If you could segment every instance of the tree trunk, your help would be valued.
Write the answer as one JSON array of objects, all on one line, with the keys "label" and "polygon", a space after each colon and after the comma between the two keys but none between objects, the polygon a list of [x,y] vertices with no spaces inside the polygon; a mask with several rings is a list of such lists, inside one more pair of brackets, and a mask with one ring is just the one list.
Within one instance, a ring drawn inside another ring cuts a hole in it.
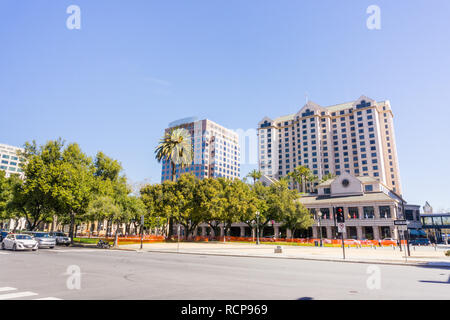
[{"label": "tree trunk", "polygon": [[70,221],[69,232],[69,236],[71,240],[71,244],[73,245],[74,232],[75,216],[73,212],[71,212],[70,215]]},{"label": "tree trunk", "polygon": [[114,243],[114,247],[118,247],[118,238],[119,226],[119,222],[118,222],[116,227],[115,238]]}]

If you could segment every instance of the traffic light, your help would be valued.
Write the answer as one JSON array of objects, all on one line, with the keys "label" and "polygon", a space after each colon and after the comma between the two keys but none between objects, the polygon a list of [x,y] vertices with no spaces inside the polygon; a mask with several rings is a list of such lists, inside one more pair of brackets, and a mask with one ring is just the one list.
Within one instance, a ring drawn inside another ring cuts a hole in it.
[{"label": "traffic light", "polygon": [[339,223],[344,223],[345,221],[345,219],[343,207],[337,207],[336,210],[336,222]]}]

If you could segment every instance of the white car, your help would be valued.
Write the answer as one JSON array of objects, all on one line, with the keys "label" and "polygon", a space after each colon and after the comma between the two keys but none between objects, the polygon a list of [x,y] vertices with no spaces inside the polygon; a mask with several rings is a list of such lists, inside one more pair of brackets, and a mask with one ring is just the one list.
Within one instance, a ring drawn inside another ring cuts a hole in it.
[{"label": "white car", "polygon": [[1,246],[3,250],[8,249],[10,249],[14,251],[19,250],[31,250],[35,251],[39,248],[39,243],[30,236],[29,235],[19,234],[9,234],[3,240]]}]

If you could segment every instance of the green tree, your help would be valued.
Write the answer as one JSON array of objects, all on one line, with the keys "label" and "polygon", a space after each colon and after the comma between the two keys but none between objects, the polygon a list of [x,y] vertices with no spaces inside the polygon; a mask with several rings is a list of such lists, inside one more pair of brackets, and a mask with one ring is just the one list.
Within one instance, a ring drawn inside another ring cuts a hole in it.
[{"label": "green tree", "polygon": [[35,230],[41,222],[50,220],[59,207],[59,203],[55,196],[55,192],[59,185],[59,178],[61,174],[62,153],[61,153],[64,143],[61,139],[54,141],[49,141],[45,145],[38,147],[35,141],[25,144],[24,152],[19,155],[25,159],[22,166],[26,179],[23,183],[16,183],[13,188],[13,198],[10,203],[9,210],[18,214],[26,219],[29,230]]},{"label": "green tree", "polygon": [[[294,202],[298,197],[297,192],[289,189],[288,181],[285,180],[281,180],[267,187],[262,185],[261,183],[256,183],[253,189],[258,200],[256,206],[260,214],[259,219],[259,226],[260,234],[263,234],[264,229],[270,221],[283,221],[288,212],[293,211],[295,206]],[[253,220],[257,220],[255,216]]]},{"label": "green tree", "polygon": [[207,178],[200,181],[199,182],[196,189],[196,196],[198,208],[202,213],[205,222],[213,229],[215,236],[220,235],[220,224],[223,220],[226,202],[224,195],[224,188],[226,185],[226,178]]},{"label": "green tree", "polygon": [[8,204],[11,200],[12,194],[11,183],[10,183],[8,178],[6,178],[6,175],[4,171],[0,170],[0,229],[3,229],[4,221],[10,218],[10,215],[7,209]]},{"label": "green tree", "polygon": [[178,180],[176,181],[174,190],[175,194],[173,195],[176,200],[176,213],[174,217],[177,223],[181,224],[184,228],[185,232],[184,236],[186,239],[192,234],[194,230],[200,223],[204,221],[204,216],[202,215],[202,211],[198,204],[200,200],[196,191],[200,180],[191,174],[182,174]]},{"label": "green tree", "polygon": [[237,179],[233,180],[228,180],[223,190],[225,207],[223,211],[223,216],[224,230],[225,236],[229,231],[232,224],[237,222],[248,221],[253,218],[257,210],[257,205],[258,201],[256,195],[252,191],[248,185],[240,180]]},{"label": "green tree", "polygon": [[149,219],[156,221],[158,226],[162,226],[165,234],[167,237],[169,233],[167,229],[169,220],[173,215],[177,205],[176,200],[174,194],[174,187],[175,183],[171,181],[166,181],[161,184],[155,184],[153,185],[149,184],[143,187],[140,192],[142,201],[146,208]]},{"label": "green tree", "polygon": [[69,231],[69,236],[73,241],[76,218],[79,222],[84,219],[91,201],[94,197],[95,186],[94,167],[92,163],[92,159],[84,154],[76,143],[71,143],[63,151],[61,155],[61,160],[56,168],[57,174],[53,188],[52,195],[57,199],[58,207],[58,212],[64,214],[70,220]]},{"label": "green tree", "polygon": [[[121,212],[120,208],[116,203],[114,199],[109,196],[100,196],[92,200],[87,211],[93,217],[97,220],[101,220],[105,219],[109,221],[120,223],[123,219],[123,216]],[[117,228],[115,233],[115,237],[114,246],[117,246],[119,228]]]},{"label": "green tree", "polygon": [[147,214],[146,208],[141,198],[134,196],[127,196],[123,208],[125,213],[124,218],[127,222],[128,226],[126,232],[129,233],[130,227],[129,227],[132,223],[136,233],[140,228],[145,228],[141,224],[141,217],[144,216],[145,220],[145,224],[150,227],[154,226],[157,222],[151,216]]},{"label": "green tree", "polygon": [[285,227],[291,230],[291,238],[293,238],[295,231],[301,229],[306,229],[312,226],[314,222],[314,220],[311,215],[310,211],[299,202],[296,202],[293,208],[289,208],[283,218],[282,222]]}]

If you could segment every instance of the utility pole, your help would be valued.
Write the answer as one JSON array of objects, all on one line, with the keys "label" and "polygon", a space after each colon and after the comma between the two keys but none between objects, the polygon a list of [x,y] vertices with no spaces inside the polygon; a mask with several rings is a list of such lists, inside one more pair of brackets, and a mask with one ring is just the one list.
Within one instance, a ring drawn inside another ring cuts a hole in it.
[{"label": "utility pole", "polygon": [[[406,227],[406,232],[405,236],[406,242],[407,251],[407,255],[410,256],[409,238],[408,231]],[[405,220],[406,220],[406,215],[404,205],[404,200],[405,199],[401,198],[402,202],[402,213]]]},{"label": "utility pole", "polygon": [[143,241],[144,225],[144,215],[142,215],[141,218],[141,239],[140,248],[142,251],[143,247]]}]

